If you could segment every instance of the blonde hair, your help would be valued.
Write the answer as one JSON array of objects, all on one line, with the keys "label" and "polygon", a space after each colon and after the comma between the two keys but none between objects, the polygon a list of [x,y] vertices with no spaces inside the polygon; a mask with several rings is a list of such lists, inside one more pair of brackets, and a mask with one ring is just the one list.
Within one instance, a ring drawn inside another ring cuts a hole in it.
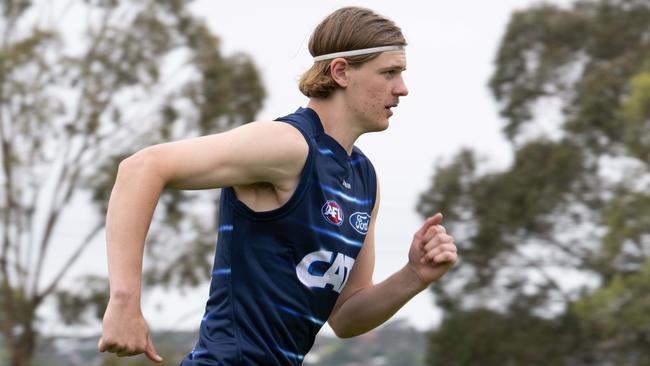
[{"label": "blonde hair", "polygon": [[[399,27],[392,21],[366,8],[356,7],[346,7],[335,11],[324,19],[316,28],[309,40],[309,51],[313,57],[338,52],[384,46],[406,45],[406,41]],[[299,83],[299,89],[306,97],[327,98],[332,92],[340,87],[332,78],[330,72],[330,64],[332,60],[322,60],[314,63],[302,76]],[[352,67],[359,67],[364,63],[378,57],[379,53],[344,57]]]}]

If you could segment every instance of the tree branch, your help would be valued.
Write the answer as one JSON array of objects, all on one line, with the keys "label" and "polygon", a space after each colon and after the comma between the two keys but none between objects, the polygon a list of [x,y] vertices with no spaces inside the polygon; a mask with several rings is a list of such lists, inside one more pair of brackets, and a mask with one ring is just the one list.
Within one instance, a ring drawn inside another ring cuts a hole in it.
[{"label": "tree branch", "polygon": [[[12,188],[12,175],[10,162],[11,156],[9,149],[9,144],[5,128],[4,111],[0,108],[0,148],[2,152],[2,167],[5,180],[5,210],[3,223],[4,227],[2,241],[2,245],[0,251],[0,270],[2,276],[0,285],[4,301],[1,301],[5,314],[14,314],[14,307],[15,309],[13,287],[11,283],[11,277],[9,273],[7,259],[10,244],[9,233],[9,220],[12,215],[13,201],[11,197]],[[13,330],[13,317],[7,316],[0,325],[3,333],[6,337],[9,345],[13,347],[15,340]],[[0,100],[4,100],[5,90],[5,83],[0,83]],[[0,74],[5,75],[5,70],[4,61],[0,61]],[[3,46],[5,46],[8,35],[5,33],[3,40]],[[13,26],[13,22],[11,19],[7,27]]]},{"label": "tree branch", "polygon": [[561,296],[565,302],[565,304],[569,304],[571,300],[568,294],[565,293],[559,285],[558,282],[549,276],[546,271],[541,264],[537,261],[529,258],[523,253],[521,251],[519,247],[515,247],[514,251],[519,257],[523,259],[526,266],[531,266],[535,268],[549,285],[557,291]]},{"label": "tree branch", "polygon": [[[62,186],[69,169],[68,161],[68,155],[70,152],[70,143],[68,143],[63,154],[63,168],[59,180],[58,180],[53,194],[52,205],[52,209],[48,220],[45,232],[41,241],[39,255],[36,268],[36,272],[32,286],[32,293],[34,297],[38,292],[38,281],[39,283],[43,264],[49,244],[51,232],[53,228],[58,220],[59,213],[63,206],[69,199],[73,190],[69,187],[58,206],[57,203]],[[97,49],[98,45],[103,38],[108,27],[107,20],[112,12],[112,9],[105,14],[98,36],[95,39],[86,55],[83,59],[85,62],[81,71],[86,77],[90,71],[88,60],[93,60],[93,56]],[[76,116],[72,120],[78,120],[82,114],[82,109],[85,103],[81,102],[77,104]],[[84,84],[80,98],[83,101],[84,96],[88,93],[88,85]]]},{"label": "tree branch", "polygon": [[36,306],[38,304],[56,289],[61,280],[74,264],[92,241],[92,240],[101,230],[104,226],[104,222],[100,220],[96,225],[85,237],[71,256],[61,268],[59,272],[45,289],[43,292],[38,294],[34,297]]},{"label": "tree branch", "polygon": [[57,208],[50,212],[43,236],[41,239],[40,250],[38,257],[37,264],[35,270],[36,271],[32,285],[32,296],[35,296],[38,292],[38,284],[42,270],[44,260],[46,251],[49,243],[51,234],[58,220],[60,212],[60,208]]},{"label": "tree branch", "polygon": [[548,244],[549,244],[567,254],[573,258],[583,258],[585,254],[573,250],[573,247],[569,246],[563,244],[551,237],[551,235],[548,234],[544,235],[538,235],[540,239],[544,240]]}]

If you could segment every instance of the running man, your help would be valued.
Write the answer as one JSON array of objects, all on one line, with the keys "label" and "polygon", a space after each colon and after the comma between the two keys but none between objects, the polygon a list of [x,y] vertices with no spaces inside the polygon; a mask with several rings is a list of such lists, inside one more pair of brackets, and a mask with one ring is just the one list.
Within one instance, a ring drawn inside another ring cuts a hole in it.
[{"label": "running man", "polygon": [[404,267],[379,284],[373,284],[375,224],[379,207],[379,188],[371,162],[353,144],[362,133],[386,130],[399,98],[409,94],[401,75],[406,68],[405,39],[396,24],[366,8],[350,7],[337,10],[322,21],[310,38],[309,49],[315,64],[302,76],[299,88],[309,99],[308,106],[275,121],[255,121],[227,132],[147,147],[121,162],[107,212],[107,246],[111,292],[98,348],[122,357],[145,353],[152,361],[162,362],[150,339],[140,305],[142,260],[145,237],[162,189],[203,189],[222,188],[216,253],[209,295],[197,344],[180,365],[301,365],[319,330],[326,321],[340,338],[352,337],[368,331],[385,322],[410,299],[446,273],[457,260],[455,241],[441,225],[441,213],[427,219],[414,235]]}]

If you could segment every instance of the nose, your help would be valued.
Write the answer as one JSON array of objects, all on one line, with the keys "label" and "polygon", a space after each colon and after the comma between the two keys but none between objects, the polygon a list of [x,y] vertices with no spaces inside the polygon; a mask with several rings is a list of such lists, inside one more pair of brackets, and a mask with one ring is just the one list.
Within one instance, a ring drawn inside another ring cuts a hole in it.
[{"label": "nose", "polygon": [[400,76],[395,87],[393,91],[394,94],[398,96],[407,96],[409,91],[402,77]]}]

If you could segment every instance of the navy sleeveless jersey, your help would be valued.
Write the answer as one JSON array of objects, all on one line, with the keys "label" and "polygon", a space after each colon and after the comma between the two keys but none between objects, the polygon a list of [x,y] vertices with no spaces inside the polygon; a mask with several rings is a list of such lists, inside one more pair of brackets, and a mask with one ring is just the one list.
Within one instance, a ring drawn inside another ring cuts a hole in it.
[{"label": "navy sleeveless jersey", "polygon": [[199,340],[192,351],[182,362],[181,366],[234,365],[301,365],[305,355],[312,347],[316,334],[328,318],[334,305],[348,278],[356,258],[364,242],[376,196],[375,172],[369,160],[355,147],[350,157],[332,137],[325,134],[317,114],[311,109],[300,108],[295,113],[278,119],[294,126],[303,134],[309,146],[309,153],[295,192],[283,206],[272,211],[254,212],[238,200],[232,188],[222,189],[217,248],[206,311],[200,326]]}]

